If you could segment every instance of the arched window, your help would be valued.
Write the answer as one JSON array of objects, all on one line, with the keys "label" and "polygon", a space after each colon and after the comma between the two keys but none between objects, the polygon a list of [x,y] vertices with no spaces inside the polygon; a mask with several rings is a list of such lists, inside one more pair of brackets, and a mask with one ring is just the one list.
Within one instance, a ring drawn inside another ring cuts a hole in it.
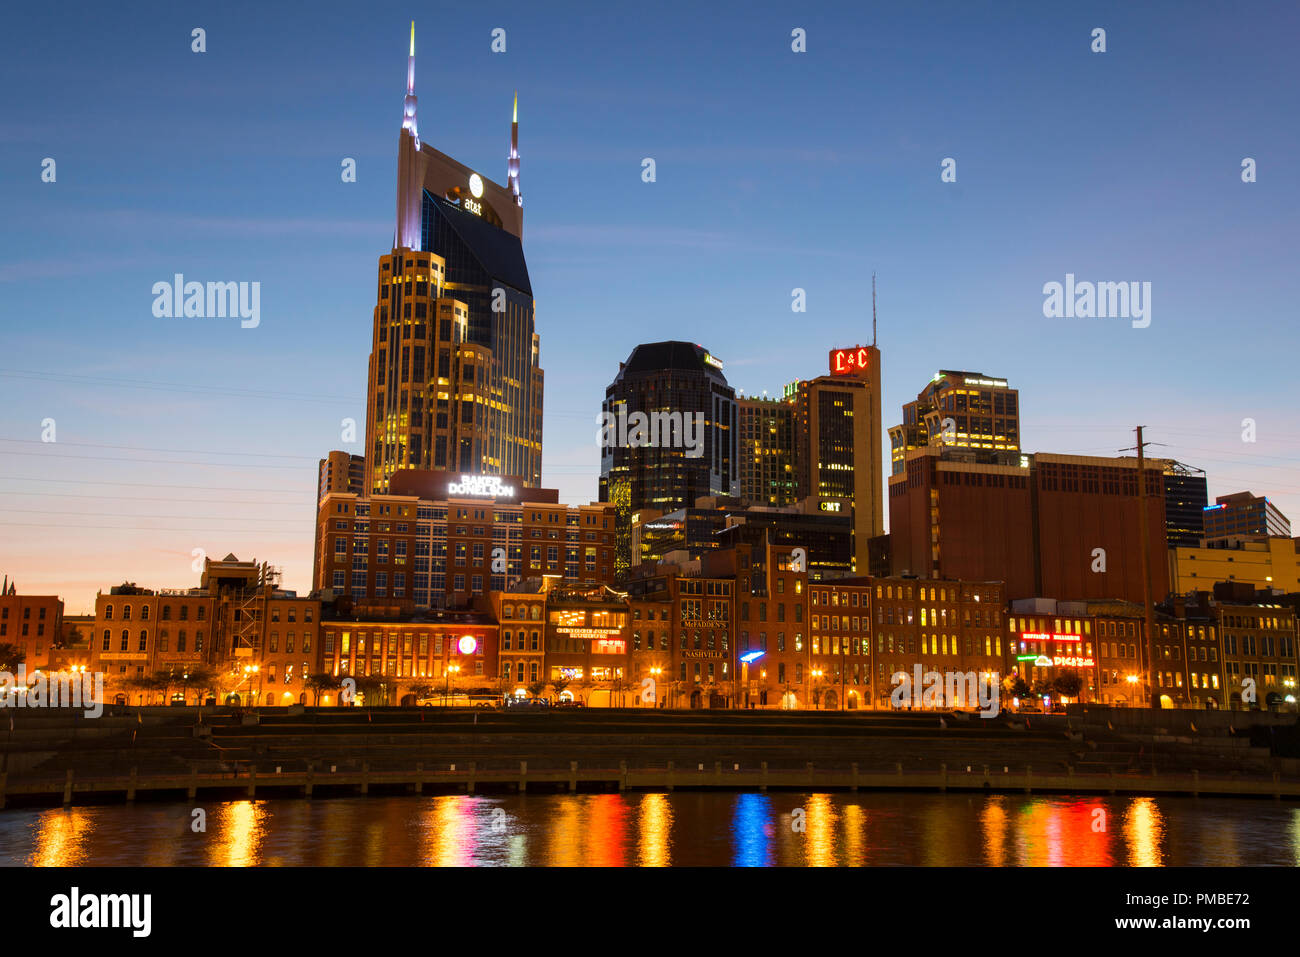
[{"label": "arched window", "polygon": [[149,606],[144,604],[141,608],[140,620],[144,621],[149,619]]},{"label": "arched window", "polygon": [[540,620],[541,614],[541,605],[533,605],[531,611],[531,616],[532,620]]},{"label": "arched window", "polygon": [[104,610],[104,616],[105,620],[113,620],[113,604],[106,604]]}]

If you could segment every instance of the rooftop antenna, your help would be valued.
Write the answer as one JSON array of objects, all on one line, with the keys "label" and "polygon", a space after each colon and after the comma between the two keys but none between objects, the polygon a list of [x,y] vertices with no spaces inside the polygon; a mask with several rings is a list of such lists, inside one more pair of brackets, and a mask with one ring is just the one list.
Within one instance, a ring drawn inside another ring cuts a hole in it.
[{"label": "rooftop antenna", "polygon": [[876,275],[873,271],[872,284],[873,316],[873,347],[877,346],[876,345]]}]

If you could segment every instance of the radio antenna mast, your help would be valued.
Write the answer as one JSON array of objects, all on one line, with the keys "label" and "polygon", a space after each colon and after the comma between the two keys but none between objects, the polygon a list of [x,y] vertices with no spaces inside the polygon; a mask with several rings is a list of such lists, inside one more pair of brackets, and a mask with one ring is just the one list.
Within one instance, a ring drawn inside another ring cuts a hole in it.
[{"label": "radio antenna mast", "polygon": [[876,346],[876,276],[873,271],[872,284],[873,320],[873,347]]}]

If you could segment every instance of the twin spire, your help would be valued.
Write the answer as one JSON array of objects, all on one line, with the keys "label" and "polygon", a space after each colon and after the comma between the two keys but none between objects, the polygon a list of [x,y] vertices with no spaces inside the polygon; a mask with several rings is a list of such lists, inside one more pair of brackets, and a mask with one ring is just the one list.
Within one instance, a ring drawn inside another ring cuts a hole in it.
[{"label": "twin spire", "polygon": [[[402,125],[402,130],[409,130],[414,138],[417,151],[419,147],[419,139],[417,121],[417,98],[415,92],[415,26],[413,20],[411,24],[408,60],[407,87]],[[522,208],[522,200],[519,182],[520,162],[518,148],[518,98],[516,89],[513,107],[510,150],[508,158],[507,185],[516,204]]]},{"label": "twin spire", "polygon": [[410,131],[415,140],[417,149],[419,145],[419,141],[416,112],[417,106],[417,98],[414,91],[415,73],[415,41],[414,22],[411,21],[410,45],[408,59],[407,91],[405,99],[402,129]]}]

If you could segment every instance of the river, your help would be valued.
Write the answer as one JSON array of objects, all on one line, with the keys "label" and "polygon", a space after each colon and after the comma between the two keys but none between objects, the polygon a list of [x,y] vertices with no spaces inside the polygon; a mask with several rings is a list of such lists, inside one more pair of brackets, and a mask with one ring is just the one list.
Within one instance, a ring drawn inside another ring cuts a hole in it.
[{"label": "river", "polygon": [[[194,805],[169,803],[0,811],[0,865],[246,866],[251,865],[650,866],[693,865],[811,866],[840,865],[1083,865],[1090,866],[1247,865],[1300,866],[1300,805],[1270,800],[909,793],[679,792],[665,793],[404,796],[220,801]],[[200,808],[204,830],[195,828]]]}]

